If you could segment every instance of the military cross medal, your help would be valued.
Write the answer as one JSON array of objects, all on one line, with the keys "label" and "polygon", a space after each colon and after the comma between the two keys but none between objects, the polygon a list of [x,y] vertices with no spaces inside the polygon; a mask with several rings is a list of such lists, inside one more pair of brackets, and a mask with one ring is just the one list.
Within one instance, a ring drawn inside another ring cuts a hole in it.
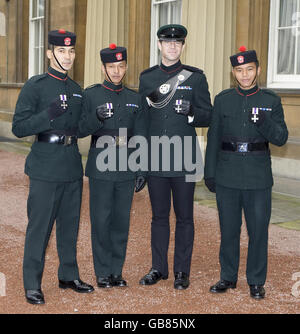
[{"label": "military cross medal", "polygon": [[64,103],[61,104],[61,108],[62,106],[64,110],[68,107],[67,102],[66,104],[67,98],[67,96],[65,95],[60,95],[60,100]]},{"label": "military cross medal", "polygon": [[255,123],[260,120],[259,119],[257,116],[258,116],[258,108],[253,108],[252,111],[252,115],[253,115],[255,116],[250,119],[253,120],[254,124]]},{"label": "military cross medal", "polygon": [[181,104],[182,106],[182,100],[176,100],[176,104],[177,108],[176,106],[175,110],[178,114],[179,113],[182,111]]},{"label": "military cross medal", "polygon": [[113,104],[111,103],[106,103],[106,104],[108,111],[108,116],[110,119],[113,115],[113,111],[112,113],[113,108]]}]

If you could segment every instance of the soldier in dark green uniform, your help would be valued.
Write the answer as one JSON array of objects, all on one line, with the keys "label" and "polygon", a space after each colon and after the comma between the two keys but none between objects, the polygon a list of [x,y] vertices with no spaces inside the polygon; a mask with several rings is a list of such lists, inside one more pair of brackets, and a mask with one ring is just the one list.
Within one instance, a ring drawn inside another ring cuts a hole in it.
[{"label": "soldier in dark green uniform", "polygon": [[205,166],[205,181],[209,190],[216,193],[217,204],[219,213],[221,236],[220,254],[221,280],[209,289],[215,293],[224,292],[229,288],[235,288],[238,276],[240,241],[240,233],[242,221],[242,209],[244,213],[249,237],[247,266],[247,281],[250,287],[250,296],[259,299],[264,298],[265,294],[264,286],[267,272],[268,229],[271,212],[271,193],[273,182],[269,143],[279,146],[284,145],[288,138],[288,131],[284,119],[284,115],[280,97],[268,89],[260,89],[257,84],[257,79],[260,73],[260,69],[255,50],[246,51],[245,47],[242,47],[239,53],[231,57],[231,61],[233,68],[232,72],[238,84],[237,88],[228,89],[216,96],[212,121],[208,134],[208,139]]},{"label": "soldier in dark green uniform", "polygon": [[[125,260],[130,218],[130,213],[134,190],[141,191],[146,183],[144,172],[139,171],[133,172],[127,164],[129,155],[134,149],[126,147],[130,138],[137,135],[146,136],[145,118],[141,106],[141,97],[135,92],[125,87],[122,82],[127,70],[127,49],[111,44],[109,48],[101,49],[102,70],[105,76],[104,82],[87,88],[84,93],[82,118],[80,122],[80,131],[86,135],[92,135],[85,175],[89,177],[90,193],[90,212],[92,231],[92,246],[95,271],[98,287],[102,288],[119,287],[124,287],[128,284],[122,275],[123,264]],[[114,158],[110,159],[112,153]],[[125,131],[124,135],[120,131]],[[109,165],[111,160],[113,165]]]},{"label": "soldier in dark green uniform", "polygon": [[33,77],[26,82],[19,96],[16,106],[12,129],[13,133],[19,138],[36,135],[36,139],[26,160],[25,173],[30,177],[30,186],[27,207],[28,216],[23,267],[23,274],[26,300],[32,304],[44,304],[44,297],[41,286],[45,257],[45,253],[54,222],[56,219],[56,230],[57,246],[60,264],[58,269],[59,287],[65,289],[70,288],[78,292],[91,292],[94,288],[80,280],[76,256],[76,247],[80,215],[82,191],[82,180],[83,172],[80,153],[77,144],[77,129],[82,107],[82,92],[80,86],[67,76],[67,71],[71,69],[75,58],[75,49],[76,35],[63,30],[49,32],[49,49],[46,54],[50,60],[50,66],[47,73]]},{"label": "soldier in dark green uniform", "polygon": [[[182,64],[180,58],[185,46],[187,31],[184,26],[171,24],[160,28],[157,34],[159,40],[158,45],[162,58],[161,66],[155,66],[140,74],[140,90],[144,103],[148,102],[147,108],[148,122],[148,136],[151,149],[151,164],[147,180],[153,215],[151,229],[152,267],[149,273],[140,280],[140,285],[149,285],[156,284],[159,280],[168,278],[168,252],[170,232],[169,218],[171,205],[171,193],[173,198],[173,203],[176,219],[174,269],[174,289],[184,289],[188,288],[194,237],[193,205],[196,176],[188,180],[187,175],[196,174],[200,177],[201,171],[189,168],[185,163],[187,158],[192,160],[198,168],[199,163],[196,159],[200,152],[195,127],[209,127],[212,107],[206,77],[201,69]],[[165,154],[163,146],[159,150],[159,157],[154,156],[158,150],[152,148],[155,137],[165,140],[173,141],[176,145],[170,147],[170,155]],[[190,145],[185,145],[185,139],[191,139]],[[158,159],[158,167],[154,166]]]}]

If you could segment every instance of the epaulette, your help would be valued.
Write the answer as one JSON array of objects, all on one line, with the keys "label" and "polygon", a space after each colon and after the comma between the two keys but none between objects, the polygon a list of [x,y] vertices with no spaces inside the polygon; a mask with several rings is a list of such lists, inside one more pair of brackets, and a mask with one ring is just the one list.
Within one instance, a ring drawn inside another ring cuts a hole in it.
[{"label": "epaulette", "polygon": [[228,88],[230,89],[226,89],[222,91],[218,94],[217,94],[216,98],[217,97],[223,96],[232,92],[236,89],[234,88]]},{"label": "epaulette", "polygon": [[97,87],[101,87],[101,84],[95,84],[91,85],[84,89],[86,90],[91,89]]},{"label": "epaulette", "polygon": [[203,74],[203,70],[200,69],[196,67],[194,67],[187,65],[183,64],[183,68],[189,71],[193,72],[197,72]]},{"label": "epaulette", "polygon": [[157,65],[154,66],[149,68],[141,72],[140,76],[146,73],[153,71],[155,69],[156,69],[160,67]]},{"label": "epaulette", "polygon": [[29,81],[33,82],[37,82],[41,80],[46,78],[47,77],[48,77],[47,73],[42,73],[44,74],[36,75],[34,76],[29,79]]},{"label": "epaulette", "polygon": [[69,80],[73,83],[80,87],[80,86],[76,81],[69,77],[68,76],[68,80]]},{"label": "epaulette", "polygon": [[125,89],[135,94],[138,94],[138,91],[127,87],[125,87]]},{"label": "epaulette", "polygon": [[260,90],[263,91],[261,92],[274,96],[275,97],[279,97],[275,92],[269,89],[264,89],[266,88]]}]

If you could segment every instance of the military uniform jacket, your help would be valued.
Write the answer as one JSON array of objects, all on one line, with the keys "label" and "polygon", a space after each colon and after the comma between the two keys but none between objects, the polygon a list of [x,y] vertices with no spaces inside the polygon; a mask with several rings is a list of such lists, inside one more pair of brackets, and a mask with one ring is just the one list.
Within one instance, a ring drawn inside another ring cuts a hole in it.
[{"label": "military uniform jacket", "polygon": [[[285,144],[288,138],[288,131],[284,119],[284,115],[280,97],[271,91],[264,89],[259,89],[257,86],[247,92],[239,88],[226,90],[217,95],[215,99],[212,121],[208,134],[208,139],[205,164],[205,178],[215,178],[216,184],[226,187],[246,190],[247,189],[263,189],[273,186],[273,180],[271,166],[270,150],[241,153],[227,151],[223,151],[221,147],[222,142],[234,141],[259,143],[260,142],[269,142],[275,145],[280,146]],[[264,122],[259,126],[249,121],[249,114],[253,108],[264,108],[266,111],[266,117]]]},{"label": "military uniform jacket", "polygon": [[[83,97],[83,113],[79,125],[80,133],[86,136],[90,135],[103,136],[104,131],[110,132],[111,131],[119,133],[119,129],[126,129],[128,137],[137,136],[141,136],[146,137],[145,117],[141,105],[141,98],[138,93],[121,85],[115,85],[105,80],[103,84],[97,84],[87,88],[84,92]],[[143,175],[146,173],[141,171],[134,172],[127,168],[119,169],[119,150],[127,150],[127,159],[134,150],[133,148],[116,147],[116,157],[115,170],[100,171],[97,167],[97,158],[102,151],[108,149],[105,147],[101,148],[99,147],[91,147],[89,151],[85,174],[87,176],[93,178],[112,181],[127,181],[135,179],[137,174]],[[97,118],[96,111],[96,107],[107,103],[111,104],[115,114],[110,118],[102,122]]]},{"label": "military uniform jacket", "polygon": [[[195,174],[195,171],[190,171],[185,168],[184,158],[185,156],[184,137],[189,137],[191,141],[188,157],[192,163],[196,163],[196,149],[200,154],[200,148],[198,142],[195,127],[205,127],[209,126],[212,107],[206,77],[202,70],[182,64],[180,61],[172,66],[167,67],[162,64],[159,66],[155,66],[141,73],[139,91],[142,96],[144,107],[147,112],[147,117],[148,137],[149,147],[151,147],[151,138],[165,136],[170,139],[176,137],[180,139],[182,143],[181,160],[175,156],[177,167],[174,162],[174,155],[173,146],[171,146],[170,157],[170,169],[166,171],[162,164],[162,156],[161,151],[159,157],[159,168],[155,170],[150,166],[154,158],[153,153],[149,159],[149,175],[164,177],[178,177],[190,174]],[[167,105],[160,110],[148,105],[145,98],[164,84],[171,78],[175,76],[179,76],[183,68],[193,74],[178,87],[175,94]],[[190,101],[194,112],[194,119],[190,124],[188,121],[188,117],[175,113],[174,106],[176,100],[186,100]],[[181,170],[178,170],[178,162],[181,166]]]},{"label": "military uniform jacket", "polygon": [[[35,135],[42,133],[52,133],[72,135],[76,135],[79,120],[81,112],[82,98],[82,91],[79,85],[68,77],[68,76],[49,67],[48,73],[32,77],[25,84],[21,91],[17,102],[13,121],[12,130],[15,135],[20,138]],[[71,182],[77,180],[83,176],[83,171],[80,152],[77,145],[66,146],[59,144],[53,144],[35,141],[31,147],[31,151],[26,160],[25,169],[25,173],[32,178],[52,182]],[[59,98],[61,94],[67,96],[68,111],[50,122],[48,114],[48,108],[53,101]]]}]

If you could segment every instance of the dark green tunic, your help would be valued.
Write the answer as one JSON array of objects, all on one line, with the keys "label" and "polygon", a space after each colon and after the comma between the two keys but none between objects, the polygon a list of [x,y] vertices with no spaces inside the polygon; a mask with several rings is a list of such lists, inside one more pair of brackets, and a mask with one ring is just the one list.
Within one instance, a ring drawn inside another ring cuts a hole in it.
[{"label": "dark green tunic", "polygon": [[[214,106],[212,121],[208,134],[208,142],[206,151],[205,170],[205,178],[215,178],[217,184],[226,187],[240,189],[263,189],[273,186],[273,180],[271,166],[270,151],[266,151],[250,153],[234,153],[226,151],[222,151],[221,147],[222,141],[261,142],[269,142],[275,145],[280,146],[285,144],[288,137],[288,133],[286,125],[284,121],[284,116],[280,98],[276,94],[269,90],[254,87],[251,91],[247,92],[237,89],[232,89],[226,90],[216,96]],[[260,126],[250,123],[248,119],[249,113],[255,107],[270,109],[267,113],[266,121]]]},{"label": "dark green tunic", "polygon": [[[200,127],[208,127],[210,122],[212,107],[206,77],[202,70],[182,64],[179,60],[177,64],[167,67],[162,64],[151,68],[141,73],[139,91],[143,98],[143,102],[147,111],[147,117],[149,145],[151,148],[151,138],[155,136],[158,137],[166,136],[167,138],[178,137],[182,143],[182,154],[179,163],[182,167],[180,171],[176,169],[174,163],[174,152],[172,146],[170,157],[170,171],[164,171],[162,167],[162,155],[160,155],[160,161],[159,170],[150,170],[148,175],[164,177],[177,177],[195,173],[195,171],[190,171],[186,170],[184,160],[185,154],[184,141],[184,137],[189,137],[191,140],[190,156],[186,157],[191,159],[192,164],[196,162],[196,150],[200,150],[198,142],[195,128]],[[171,78],[178,75],[184,69],[189,71],[193,74],[178,87],[176,92],[169,104],[161,109],[156,109],[147,105],[146,100],[146,96],[148,96],[154,91]],[[189,100],[193,106],[194,118],[193,122],[189,123],[187,117],[174,113],[174,106],[175,100]]]},{"label": "dark green tunic", "polygon": [[[83,112],[79,127],[81,135],[95,135],[103,133],[102,130],[110,130],[118,132],[121,128],[127,130],[128,135],[133,136],[142,136],[146,137],[145,115],[142,109],[140,94],[121,85],[116,86],[106,81],[102,85],[98,84],[87,88],[84,92],[83,107]],[[85,175],[93,178],[112,181],[126,181],[135,179],[136,174],[130,170],[125,171],[119,170],[119,147],[116,147],[116,171],[108,171],[100,172],[97,168],[97,156],[107,148],[91,147],[89,152]],[[111,103],[114,108],[114,116],[101,123],[96,116],[96,107],[106,103]],[[131,148],[127,149],[127,158],[135,150]],[[140,170],[138,174],[143,174]]]},{"label": "dark green tunic", "polygon": [[[66,133],[77,134],[78,122],[81,114],[82,90],[78,84],[65,75],[50,68],[48,72],[42,75],[35,76],[28,80],[22,89],[18,99],[14,116],[12,130],[15,135],[20,138],[48,132]],[[57,145],[41,142],[34,142],[32,146],[31,151],[27,158],[25,168],[25,173],[31,178],[52,182],[71,182],[77,180],[83,176],[83,171],[80,152],[77,145],[63,146],[65,145]],[[48,109],[52,101],[58,98],[62,94],[66,94],[68,99],[67,103],[69,107],[66,113],[52,121],[49,120]]]}]

